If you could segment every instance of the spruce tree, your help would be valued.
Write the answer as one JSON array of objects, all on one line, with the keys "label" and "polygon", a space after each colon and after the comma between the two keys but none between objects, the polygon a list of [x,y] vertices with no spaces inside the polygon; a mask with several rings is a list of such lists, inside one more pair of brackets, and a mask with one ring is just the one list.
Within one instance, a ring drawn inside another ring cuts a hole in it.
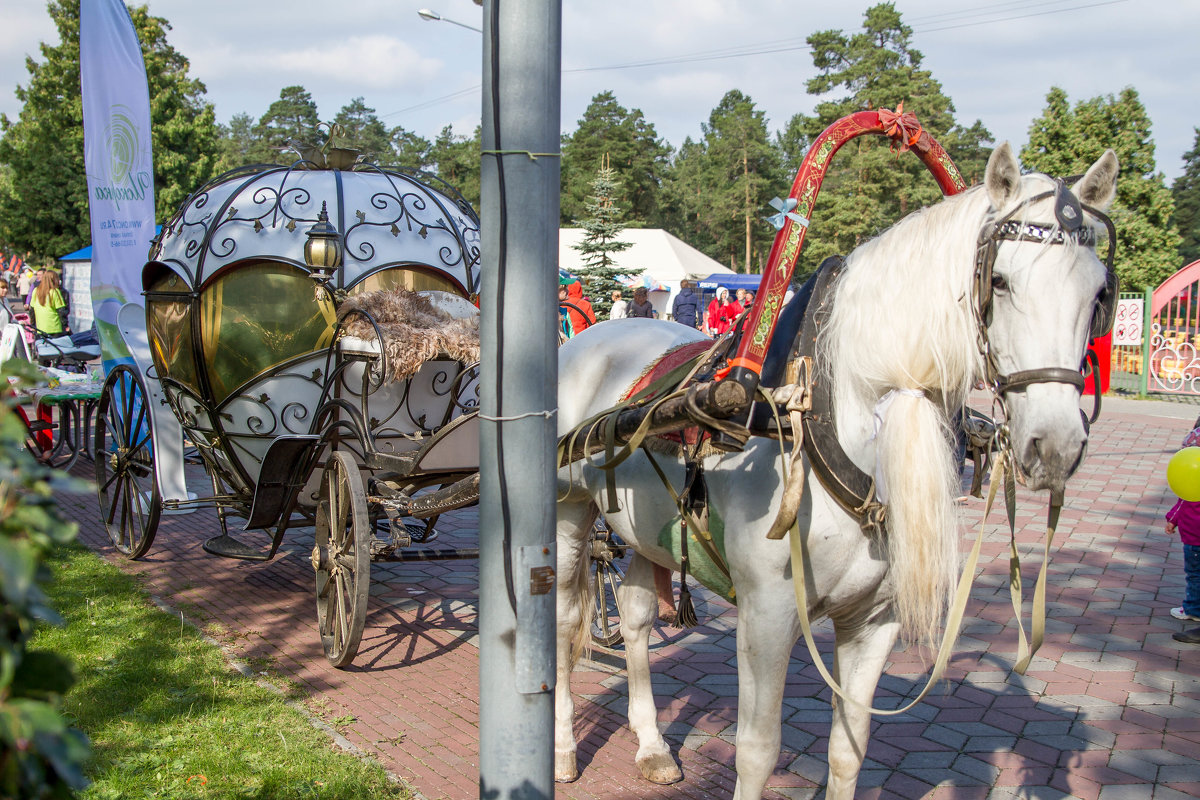
[{"label": "spruce tree", "polygon": [[1176,180],[1171,188],[1175,206],[1172,222],[1177,227],[1182,238],[1178,251],[1181,265],[1186,265],[1200,259],[1200,128],[1195,128],[1196,138],[1193,148],[1184,155],[1184,171]]},{"label": "spruce tree", "polygon": [[618,239],[625,226],[621,221],[624,212],[616,202],[620,184],[606,154],[592,184],[592,197],[584,203],[589,217],[574,222],[585,231],[583,239],[572,247],[582,254],[584,266],[578,272],[598,320],[607,319],[612,306],[611,292],[625,288],[617,276],[633,276],[643,271],[617,267],[612,255],[628,249],[632,244]]}]

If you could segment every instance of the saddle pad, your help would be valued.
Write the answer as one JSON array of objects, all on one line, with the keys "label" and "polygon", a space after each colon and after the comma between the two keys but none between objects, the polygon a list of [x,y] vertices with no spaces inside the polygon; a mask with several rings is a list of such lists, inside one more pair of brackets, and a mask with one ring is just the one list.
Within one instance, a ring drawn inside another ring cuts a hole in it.
[{"label": "saddle pad", "polygon": [[[641,394],[671,373],[685,367],[684,372],[690,371],[690,366],[705,355],[713,345],[712,341],[705,340],[682,345],[669,351],[647,367],[634,383],[620,398],[622,402]],[[701,433],[699,427],[690,427],[679,432],[663,434],[652,438],[690,446],[694,446],[699,440]],[[650,399],[674,391],[678,385],[673,381],[638,399]]]},{"label": "saddle pad", "polygon": [[[621,397],[621,401],[625,401],[644,391],[655,382],[674,370],[699,358],[711,348],[713,341],[704,340],[682,345],[670,350],[646,368],[641,375]],[[673,391],[676,386],[666,387],[665,391]],[[661,391],[654,394],[664,393]]]}]

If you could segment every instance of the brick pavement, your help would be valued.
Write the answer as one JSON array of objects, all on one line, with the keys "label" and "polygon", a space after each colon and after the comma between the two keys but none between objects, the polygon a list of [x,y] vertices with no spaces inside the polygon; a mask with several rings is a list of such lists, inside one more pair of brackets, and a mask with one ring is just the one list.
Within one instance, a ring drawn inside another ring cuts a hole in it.
[{"label": "brick pavement", "polygon": [[[947,681],[912,712],[876,721],[858,792],[863,798],[1055,798],[1168,800],[1200,796],[1200,647],[1176,643],[1169,635],[1182,627],[1167,612],[1182,599],[1183,579],[1180,545],[1162,530],[1161,517],[1171,502],[1165,483],[1165,462],[1190,427],[1196,408],[1179,404],[1110,401],[1095,428],[1089,458],[1069,488],[1049,575],[1047,641],[1025,677],[1010,674],[1017,640],[1007,588],[1007,531],[998,512],[985,540],[981,569]],[[258,565],[207,556],[199,545],[217,530],[212,513],[164,517],[155,544],[142,562],[125,562],[107,545],[92,496],[66,499],[67,514],[80,522],[83,542],[141,577],[148,589],[227,643],[231,652],[260,669],[271,669],[306,695],[309,708],[327,720],[354,717],[340,731],[429,800],[476,798],[478,739],[476,607],[476,563],[375,564],[367,627],[354,667],[340,672],[327,666],[316,635],[308,531],[290,532],[276,560]],[[582,779],[557,790],[557,798],[726,798],[732,790],[736,684],[732,609],[700,597],[701,627],[685,633],[661,630],[652,658],[662,726],[683,767],[685,782],[665,789],[642,782],[632,762],[637,744],[623,722],[627,695],[619,658],[601,654],[575,672]],[[786,689],[782,754],[767,797],[815,798],[825,770],[830,692],[798,650]],[[898,703],[924,683],[919,654],[898,649],[882,682],[876,704]],[[1036,576],[1045,507],[1023,494],[1017,517],[1025,578]],[[475,544],[476,512],[465,510],[441,522],[444,541]],[[981,504],[973,500],[964,508],[964,538],[973,535]],[[827,626],[818,635],[828,645]]]}]

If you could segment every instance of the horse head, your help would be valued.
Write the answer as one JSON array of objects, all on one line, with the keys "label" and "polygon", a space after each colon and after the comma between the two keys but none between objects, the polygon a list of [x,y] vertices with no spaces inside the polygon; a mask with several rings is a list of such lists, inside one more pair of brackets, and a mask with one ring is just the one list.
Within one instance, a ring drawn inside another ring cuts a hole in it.
[{"label": "horse head", "polygon": [[979,312],[980,340],[987,382],[997,389],[1005,407],[1010,441],[1017,465],[1029,488],[1060,492],[1083,458],[1088,437],[1088,424],[1078,405],[1083,383],[1080,373],[1089,339],[1107,332],[1117,292],[1115,272],[1096,256],[1096,243],[1104,212],[1115,196],[1118,167],[1116,156],[1110,149],[1094,163],[1073,190],[1042,174],[1023,175],[1007,142],[992,152],[983,181],[991,209],[980,237],[975,278],[975,300]]}]

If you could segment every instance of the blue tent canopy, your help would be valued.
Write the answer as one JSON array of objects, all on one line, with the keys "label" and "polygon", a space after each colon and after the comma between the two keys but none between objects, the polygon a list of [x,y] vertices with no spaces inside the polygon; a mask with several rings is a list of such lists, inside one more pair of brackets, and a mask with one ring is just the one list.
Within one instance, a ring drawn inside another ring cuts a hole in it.
[{"label": "blue tent canopy", "polygon": [[60,261],[90,261],[92,257],[92,246],[88,244],[88,246],[63,256],[58,259]]},{"label": "blue tent canopy", "polygon": [[757,292],[764,276],[760,274],[728,274],[716,273],[700,280],[699,287],[703,290],[714,290],[719,287],[724,287],[734,291],[740,288]]}]

